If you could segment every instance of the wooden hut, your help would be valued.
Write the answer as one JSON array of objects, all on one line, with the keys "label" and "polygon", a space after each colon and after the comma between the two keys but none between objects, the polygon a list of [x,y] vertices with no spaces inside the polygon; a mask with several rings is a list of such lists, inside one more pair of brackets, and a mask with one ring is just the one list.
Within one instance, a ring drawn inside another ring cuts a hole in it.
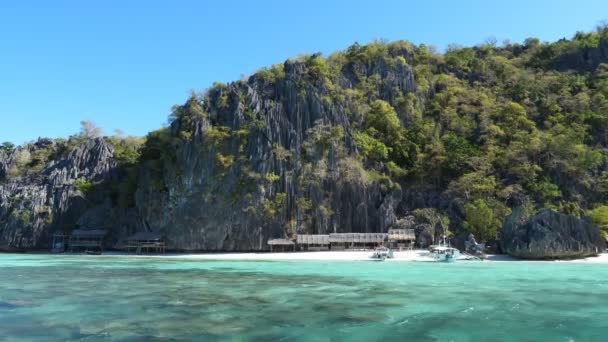
[{"label": "wooden hut", "polygon": [[90,230],[79,229],[72,231],[68,243],[70,252],[74,252],[76,250],[93,251],[101,253],[103,249],[103,240],[107,234],[107,230],[98,229]]},{"label": "wooden hut", "polygon": [[298,247],[302,247],[308,250],[328,250],[330,244],[329,239],[329,235],[323,234],[317,234],[313,235],[309,234],[298,234],[296,239]]},{"label": "wooden hut", "polygon": [[363,248],[374,247],[379,245],[383,245],[387,237],[387,233],[333,233],[329,235],[329,240],[332,249],[341,249],[349,247],[352,248]]},{"label": "wooden hut", "polygon": [[165,253],[165,242],[163,238],[162,234],[153,232],[139,232],[127,238],[127,253],[133,252],[137,254],[154,252],[152,253]]},{"label": "wooden hut", "polygon": [[404,248],[409,249],[413,249],[414,244],[416,239],[415,237],[415,233],[414,229],[389,229],[388,236],[389,244],[393,247],[399,248],[400,250]]},{"label": "wooden hut", "polygon": [[290,250],[295,251],[295,244],[292,240],[281,238],[277,239],[272,239],[268,240],[268,245],[270,246],[270,250],[271,252],[279,250],[286,251]]}]

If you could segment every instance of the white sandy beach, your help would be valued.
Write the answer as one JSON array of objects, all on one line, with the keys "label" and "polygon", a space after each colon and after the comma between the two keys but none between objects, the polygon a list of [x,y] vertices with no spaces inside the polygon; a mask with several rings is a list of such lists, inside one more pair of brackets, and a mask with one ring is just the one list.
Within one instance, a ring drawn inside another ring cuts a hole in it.
[{"label": "white sandy beach", "polygon": [[[363,251],[357,250],[355,251],[320,251],[300,252],[246,253],[216,253],[194,254],[177,254],[155,255],[138,255],[134,257],[173,258],[197,260],[246,261],[369,261],[372,250]],[[386,259],[387,262],[431,262],[435,261],[429,255],[427,250],[420,249],[411,251],[394,251],[394,259]],[[591,257],[582,259],[570,260],[544,261],[545,262],[566,262],[597,263],[608,264],[608,253],[603,253],[595,257]],[[520,260],[507,255],[493,255],[489,254],[484,262],[497,262],[520,261]],[[113,254],[116,255],[125,255],[123,254]],[[463,259],[464,262],[468,261]]]}]

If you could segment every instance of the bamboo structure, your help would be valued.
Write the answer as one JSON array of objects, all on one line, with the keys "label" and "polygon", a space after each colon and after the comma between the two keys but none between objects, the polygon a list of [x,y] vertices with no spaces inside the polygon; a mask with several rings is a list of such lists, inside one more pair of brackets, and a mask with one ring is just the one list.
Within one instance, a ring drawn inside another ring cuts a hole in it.
[{"label": "bamboo structure", "polygon": [[415,237],[415,233],[414,229],[390,229],[388,232],[388,237],[389,243],[395,247],[400,249],[413,249],[414,243],[416,239]]},{"label": "bamboo structure", "polygon": [[383,245],[387,238],[388,234],[384,233],[333,233],[329,235],[329,240],[332,249],[347,248],[362,248],[373,247]]},{"label": "bamboo structure", "polygon": [[89,250],[102,252],[103,248],[103,240],[107,234],[106,230],[97,229],[93,230],[89,230],[77,229],[72,232],[69,239],[68,245],[71,252],[74,252],[74,250],[82,249],[86,252],[90,251]]},{"label": "bamboo structure", "polygon": [[296,251],[295,250],[296,245],[295,244],[292,240],[281,238],[277,239],[272,239],[268,240],[268,244],[270,247],[270,251],[272,252],[276,250],[278,248],[282,249],[284,251],[291,249],[292,251]]},{"label": "bamboo structure", "polygon": [[398,244],[400,248],[411,248],[415,239],[414,229],[393,229],[386,233],[342,233],[320,234],[297,234],[295,241],[287,239],[272,239],[268,241],[271,251],[275,251],[279,246],[284,250],[291,249],[295,250],[297,245],[300,249],[307,250],[321,250],[358,249],[364,249],[373,248],[384,245],[386,241]]},{"label": "bamboo structure", "polygon": [[306,234],[298,234],[296,239],[297,245],[303,247],[307,250],[328,250],[330,244],[329,239],[329,235],[320,234],[316,235]]},{"label": "bamboo structure", "polygon": [[132,251],[137,254],[154,252],[165,254],[165,242],[161,234],[152,232],[139,232],[127,238],[127,253],[130,253]]}]

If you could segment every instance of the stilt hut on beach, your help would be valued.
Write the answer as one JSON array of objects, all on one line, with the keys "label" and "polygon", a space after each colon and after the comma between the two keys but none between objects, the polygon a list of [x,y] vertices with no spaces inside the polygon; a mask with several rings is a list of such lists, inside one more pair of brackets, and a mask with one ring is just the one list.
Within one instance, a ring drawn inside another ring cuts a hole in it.
[{"label": "stilt hut on beach", "polygon": [[163,238],[162,234],[153,232],[139,232],[127,238],[127,253],[133,252],[137,254],[154,252],[152,253],[165,253],[165,242]]},{"label": "stilt hut on beach", "polygon": [[99,229],[88,230],[82,229],[78,229],[71,232],[68,244],[70,252],[72,252],[80,250],[84,250],[86,252],[92,251],[101,253],[103,249],[103,240],[107,234],[107,230]]},{"label": "stilt hut on beach", "polygon": [[329,235],[325,234],[318,234],[314,235],[310,234],[298,234],[296,240],[297,244],[300,248],[304,248],[307,250],[328,250],[330,244],[329,239]]},{"label": "stilt hut on beach", "polygon": [[329,235],[329,240],[332,249],[357,248],[361,248],[365,249],[371,247],[375,247],[383,244],[387,237],[387,233],[333,233]]},{"label": "stilt hut on beach", "polygon": [[402,249],[413,249],[416,238],[415,237],[415,233],[414,229],[389,229],[388,233],[388,237],[389,243],[392,247]]},{"label": "stilt hut on beach", "polygon": [[295,245],[294,241],[288,239],[280,238],[278,239],[272,239],[268,240],[268,245],[270,246],[270,250],[271,252],[276,251],[295,251]]}]

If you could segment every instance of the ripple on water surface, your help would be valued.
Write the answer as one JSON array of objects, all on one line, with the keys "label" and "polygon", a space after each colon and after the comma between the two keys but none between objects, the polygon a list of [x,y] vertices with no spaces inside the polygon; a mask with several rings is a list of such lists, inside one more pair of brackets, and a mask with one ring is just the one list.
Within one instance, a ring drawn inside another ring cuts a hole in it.
[{"label": "ripple on water surface", "polygon": [[61,340],[109,341],[200,340],[252,340],[317,341],[344,340],[357,341],[450,340],[454,341],[509,340],[603,341],[608,330],[607,309],[603,303],[608,289],[608,266],[565,263],[474,263],[443,264],[425,263],[204,261],[115,257],[23,255],[4,254],[0,259],[0,340],[38,341]]}]

